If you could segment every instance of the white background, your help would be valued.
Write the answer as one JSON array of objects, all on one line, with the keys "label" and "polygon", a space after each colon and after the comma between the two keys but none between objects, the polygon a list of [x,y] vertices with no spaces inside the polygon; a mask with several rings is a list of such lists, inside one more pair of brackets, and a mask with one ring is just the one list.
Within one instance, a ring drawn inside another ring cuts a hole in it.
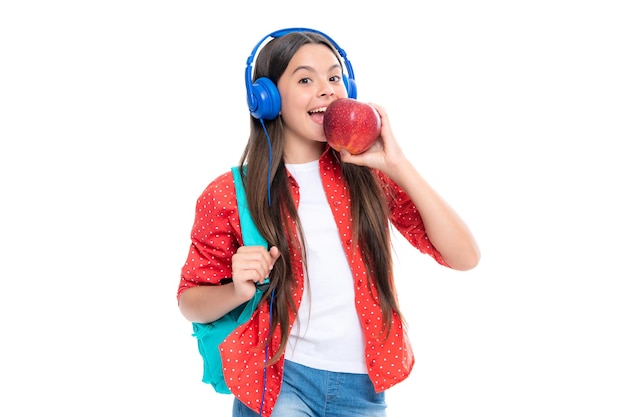
[{"label": "white background", "polygon": [[330,35],[346,50],[355,70],[360,100],[381,103],[388,111],[395,134],[420,171],[471,226],[484,254],[478,268],[464,273],[446,270],[397,241],[397,280],[417,359],[411,378],[388,392],[389,416],[626,416],[625,192],[624,143],[626,136],[626,16],[615,1],[538,1],[338,2],[80,1],[13,1],[0,5],[0,244],[1,416],[136,416],[159,415],[230,416],[231,397],[219,395],[201,381],[201,363],[189,325],[179,313],[175,298],[180,269],[186,257],[196,198],[211,179],[237,163],[249,130],[244,83],[244,64],[256,42],[273,30],[296,26],[312,27]]}]

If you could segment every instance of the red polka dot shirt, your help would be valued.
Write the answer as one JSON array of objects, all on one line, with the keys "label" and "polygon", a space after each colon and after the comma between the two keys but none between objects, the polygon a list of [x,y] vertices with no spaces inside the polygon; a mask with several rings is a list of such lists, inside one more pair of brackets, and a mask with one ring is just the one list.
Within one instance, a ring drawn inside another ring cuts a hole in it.
[{"label": "red polka dot shirt", "polygon": [[[191,243],[186,262],[182,269],[178,295],[191,287],[210,284],[217,285],[231,277],[231,258],[242,243],[233,178],[230,171],[223,174],[210,183],[197,200],[195,220],[191,232]],[[277,363],[268,368],[265,382],[263,371],[265,352],[261,347],[269,332],[269,305],[265,303],[260,305],[250,321],[236,329],[220,346],[226,382],[233,394],[249,407],[258,413],[263,400],[263,415],[270,415],[279,393],[282,381],[284,357]],[[369,375],[377,392],[385,390],[407,378],[414,364],[414,357],[406,331],[395,312],[390,337],[383,340],[378,337],[382,327],[381,314],[375,287],[372,295],[368,290],[364,263],[357,248],[356,255],[350,261],[354,279],[355,297],[355,307],[359,316],[365,339],[365,357]],[[438,263],[447,266],[439,253],[431,244],[416,206],[400,188],[382,173],[377,173],[386,191],[391,223],[418,250],[433,257]],[[320,159],[320,168],[323,185],[346,253],[353,253],[356,242],[352,242],[350,202],[347,186],[339,165],[332,154],[326,151]],[[295,252],[290,254],[297,282],[293,296],[298,306],[301,300],[304,286],[304,278],[301,255]],[[294,177],[289,177],[295,203],[299,204],[299,189]],[[272,337],[271,351],[277,351],[280,343],[278,330]],[[261,397],[266,386],[265,398]],[[292,316],[290,324],[296,319]]]}]

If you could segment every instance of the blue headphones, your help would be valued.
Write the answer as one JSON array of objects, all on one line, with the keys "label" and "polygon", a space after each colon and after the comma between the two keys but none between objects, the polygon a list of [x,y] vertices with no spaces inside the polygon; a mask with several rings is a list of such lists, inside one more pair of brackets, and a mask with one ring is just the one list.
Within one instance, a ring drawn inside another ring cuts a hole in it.
[{"label": "blue headphones", "polygon": [[357,91],[352,66],[344,50],[332,39],[328,35],[316,30],[304,28],[290,28],[276,31],[267,35],[257,43],[248,59],[245,74],[248,107],[252,116],[257,119],[271,120],[276,118],[279,114],[281,106],[281,101],[279,91],[273,82],[268,77],[261,77],[253,82],[252,77],[252,64],[254,60],[258,49],[263,42],[270,37],[275,38],[294,32],[312,32],[322,35],[330,41],[344,61],[347,74],[343,74],[343,80],[347,90],[349,98],[356,99]]}]

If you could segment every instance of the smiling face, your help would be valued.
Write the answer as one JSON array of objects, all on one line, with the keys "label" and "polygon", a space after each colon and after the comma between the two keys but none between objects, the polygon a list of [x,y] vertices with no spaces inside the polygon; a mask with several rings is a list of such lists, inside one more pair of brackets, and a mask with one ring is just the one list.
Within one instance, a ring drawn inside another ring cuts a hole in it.
[{"label": "smiling face", "polygon": [[323,118],[326,107],[335,99],[347,97],[347,93],[342,77],[342,68],[337,56],[324,44],[305,44],[299,48],[292,58],[277,84],[281,99],[281,115],[284,129],[285,149],[285,161],[291,163],[299,163],[308,162],[319,158],[323,150],[326,139],[323,128]]}]

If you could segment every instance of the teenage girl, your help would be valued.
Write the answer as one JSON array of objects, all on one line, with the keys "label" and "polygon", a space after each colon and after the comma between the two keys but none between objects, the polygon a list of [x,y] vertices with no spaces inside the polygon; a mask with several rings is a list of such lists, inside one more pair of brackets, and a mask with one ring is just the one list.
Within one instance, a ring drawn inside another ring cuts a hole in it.
[{"label": "teenage girl", "polygon": [[[386,416],[385,390],[406,379],[413,368],[414,359],[395,292],[390,239],[390,223],[413,246],[443,266],[463,271],[476,267],[481,255],[473,236],[459,216],[423,178],[403,152],[392,131],[386,111],[373,103],[382,118],[382,132],[375,145],[363,154],[338,153],[328,146],[323,129],[324,110],[334,99],[357,96],[352,67],[343,50],[327,35],[311,29],[287,29],[269,34],[255,48],[248,61],[246,78],[252,129],[239,165],[246,165],[245,185],[252,218],[271,247],[243,246],[232,176],[230,170],[214,179],[198,198],[187,261],[182,269],[178,298],[180,310],[189,321],[206,323],[215,320],[250,299],[259,283],[270,277],[270,286],[250,321],[238,328],[221,344],[225,379],[234,396],[233,416],[265,416],[286,417],[311,416]],[[257,48],[271,37],[258,53],[251,71]]]}]

